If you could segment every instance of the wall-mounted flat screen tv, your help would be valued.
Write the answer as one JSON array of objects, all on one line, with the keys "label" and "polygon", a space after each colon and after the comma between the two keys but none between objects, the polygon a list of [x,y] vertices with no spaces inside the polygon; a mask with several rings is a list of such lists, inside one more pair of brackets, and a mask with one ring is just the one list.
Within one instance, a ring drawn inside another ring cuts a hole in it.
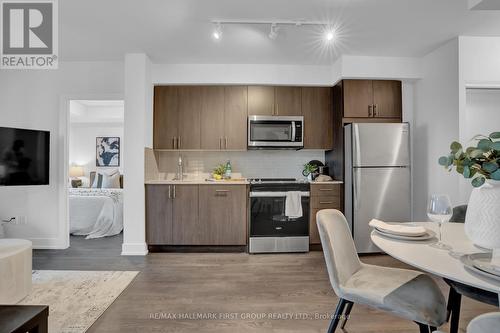
[{"label": "wall-mounted flat screen tv", "polygon": [[0,186],[49,185],[49,180],[50,136],[50,132],[46,131],[0,127]]}]

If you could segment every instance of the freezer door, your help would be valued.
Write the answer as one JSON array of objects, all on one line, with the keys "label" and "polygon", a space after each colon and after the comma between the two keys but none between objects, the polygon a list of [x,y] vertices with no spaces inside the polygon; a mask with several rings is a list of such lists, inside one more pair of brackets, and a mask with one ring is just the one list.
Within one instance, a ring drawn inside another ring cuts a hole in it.
[{"label": "freezer door", "polygon": [[354,167],[372,166],[410,166],[409,141],[409,127],[407,123],[356,123],[352,125],[352,158]]},{"label": "freezer door", "polygon": [[410,168],[353,168],[353,233],[355,243],[358,253],[364,253],[381,252],[370,240],[370,235],[372,228],[368,226],[369,221],[374,218],[389,222],[407,222],[411,220],[411,202],[410,179]]}]

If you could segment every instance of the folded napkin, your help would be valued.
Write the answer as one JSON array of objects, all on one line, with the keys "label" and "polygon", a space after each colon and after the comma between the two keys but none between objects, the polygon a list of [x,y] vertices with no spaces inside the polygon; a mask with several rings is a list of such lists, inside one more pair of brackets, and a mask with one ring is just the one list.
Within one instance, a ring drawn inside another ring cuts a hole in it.
[{"label": "folded napkin", "polygon": [[372,219],[369,223],[369,226],[381,230],[381,231],[397,235],[408,236],[412,236],[416,237],[424,235],[428,232],[424,227],[420,226],[414,226],[402,224],[390,224],[376,219]]},{"label": "folded napkin", "polygon": [[290,218],[298,218],[302,217],[303,214],[301,202],[301,192],[299,191],[290,191],[286,193],[285,210],[285,216],[289,217]]}]

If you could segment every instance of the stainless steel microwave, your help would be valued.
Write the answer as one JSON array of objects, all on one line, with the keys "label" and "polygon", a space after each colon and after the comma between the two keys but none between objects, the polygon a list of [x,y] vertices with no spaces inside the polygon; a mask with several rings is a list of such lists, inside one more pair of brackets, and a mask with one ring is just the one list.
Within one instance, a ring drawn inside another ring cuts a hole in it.
[{"label": "stainless steel microwave", "polygon": [[252,115],[248,117],[248,149],[293,149],[297,150],[303,148],[304,120],[303,116],[266,116]]}]

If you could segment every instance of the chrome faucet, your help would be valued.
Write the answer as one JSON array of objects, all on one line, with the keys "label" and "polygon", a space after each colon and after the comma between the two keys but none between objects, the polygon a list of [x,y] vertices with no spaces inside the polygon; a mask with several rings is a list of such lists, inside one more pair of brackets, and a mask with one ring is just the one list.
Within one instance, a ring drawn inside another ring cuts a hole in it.
[{"label": "chrome faucet", "polygon": [[178,163],[177,167],[177,171],[175,179],[176,180],[182,181],[183,179],[183,164],[182,155],[179,155]]}]

